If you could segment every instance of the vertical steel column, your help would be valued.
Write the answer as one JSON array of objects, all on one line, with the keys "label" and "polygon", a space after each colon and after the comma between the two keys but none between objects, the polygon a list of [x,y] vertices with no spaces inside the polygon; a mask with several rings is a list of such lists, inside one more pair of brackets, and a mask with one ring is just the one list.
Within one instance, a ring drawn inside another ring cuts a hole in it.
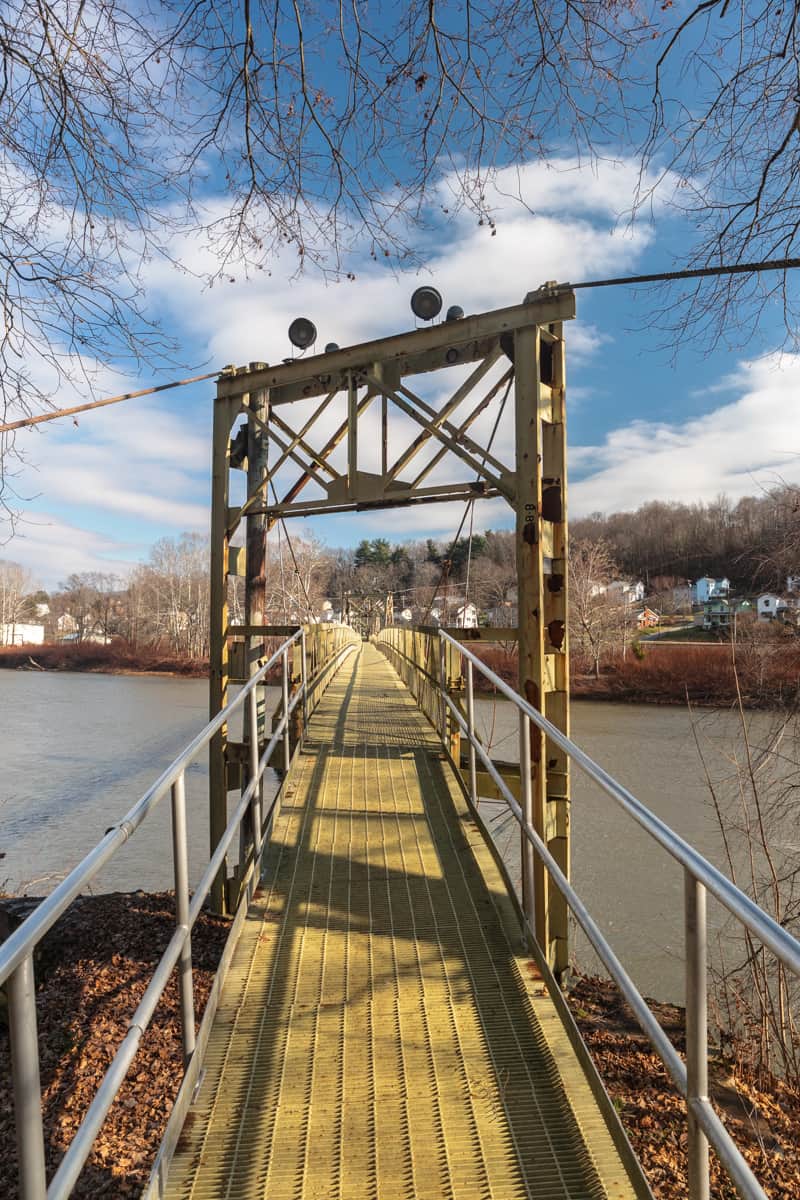
[{"label": "vertical steel column", "polygon": [[706,889],[686,870],[684,874],[685,893],[686,993],[686,1054],[687,1076],[688,1170],[690,1200],[709,1200],[710,1193],[708,1141],[692,1110],[692,1101],[708,1099],[707,996],[707,952]]},{"label": "vertical steel column", "polygon": [[[173,858],[176,911],[176,925],[189,927],[189,910],[188,855],[185,792],[185,777],[182,771],[171,789]],[[195,1017],[194,1010],[191,935],[190,930],[181,952],[177,965],[179,987],[184,1067],[188,1066],[195,1047]]]},{"label": "vertical steel column", "polygon": [[[230,438],[232,425],[239,410],[241,401],[239,397],[217,397],[214,407],[212,474],[210,613],[209,716],[214,718],[226,704],[229,674],[228,619],[228,576],[230,531],[229,490]],[[209,743],[209,806],[210,850],[212,854],[224,834],[227,822],[227,725],[223,727]],[[227,868],[224,862],[210,893],[211,910],[223,914],[226,909],[225,885]]]},{"label": "vertical steel column", "polygon": [[[531,326],[516,330],[514,341],[516,478],[516,552],[518,583],[519,691],[526,700],[541,712],[545,712],[544,604],[544,577],[541,541],[542,533],[541,509],[542,491],[541,451],[541,427],[539,414],[540,340],[538,327]],[[531,725],[529,732],[531,767],[528,771],[532,796],[529,818],[539,836],[546,840],[547,795],[544,739],[536,726]],[[543,864],[537,858],[534,862],[532,897],[523,893],[524,912],[535,911],[535,935],[540,948],[551,964],[548,882]],[[521,834],[521,862],[525,862],[527,839]],[[530,884],[523,871],[523,889]],[[522,780],[523,792],[529,782]]]},{"label": "vertical steel column", "polygon": [[33,956],[29,954],[8,978],[6,983],[10,1034],[12,1075],[21,1200],[44,1200],[46,1193],[46,1182],[41,1097]]},{"label": "vertical steel column", "polygon": [[471,660],[467,658],[466,665],[466,697],[469,740],[469,764],[470,794],[473,805],[478,806],[479,801],[478,797],[477,782],[476,754],[474,742],[475,734],[474,705],[474,687],[473,664]]},{"label": "vertical steel column", "polygon": [[[253,512],[246,516],[245,599],[245,625],[257,628],[266,624],[266,550],[268,519],[265,512]],[[253,415],[247,422],[247,498],[261,495],[265,503],[267,499],[268,461],[269,444],[265,426],[269,418],[269,389],[257,389],[250,393],[248,406]],[[252,633],[246,638],[247,654],[246,676],[250,678],[257,672],[259,659],[264,652],[264,634]],[[266,717],[259,723],[257,707],[255,721],[249,704],[245,713],[244,740],[246,744],[254,742],[258,748],[260,725],[264,725]],[[250,363],[250,370],[264,369],[266,363]]]},{"label": "vertical steel column", "polygon": [[348,492],[350,499],[356,500],[358,496],[358,483],[357,479],[358,465],[358,391],[352,373],[348,373],[347,380],[348,393],[347,424],[347,472]]}]

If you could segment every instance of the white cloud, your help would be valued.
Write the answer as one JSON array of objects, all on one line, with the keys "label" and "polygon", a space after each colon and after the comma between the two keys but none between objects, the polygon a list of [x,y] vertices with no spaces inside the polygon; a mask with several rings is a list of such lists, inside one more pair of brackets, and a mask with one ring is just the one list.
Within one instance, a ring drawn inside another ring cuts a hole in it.
[{"label": "white cloud", "polygon": [[755,361],[742,363],[725,381],[741,393],[738,398],[698,418],[679,423],[638,421],[610,432],[600,446],[573,447],[569,466],[584,476],[570,485],[570,505],[575,515],[633,509],[648,499],[689,502],[711,500],[722,492],[735,499],[775,485],[778,481],[800,482],[800,431],[797,420],[797,397],[800,390],[800,355],[768,355]]},{"label": "white cloud", "polygon": [[[442,292],[445,304],[460,303],[468,313],[515,303],[544,281],[622,272],[635,264],[652,235],[646,226],[619,232],[616,220],[629,204],[636,173],[630,162],[602,163],[593,169],[567,159],[498,172],[486,197],[497,223],[496,237],[464,210],[445,221],[444,214],[430,213],[435,232],[426,246],[428,271],[395,271],[366,257],[356,281],[325,285],[313,270],[288,284],[297,259],[274,262],[272,274],[257,273],[248,280],[233,268],[237,281],[205,288],[198,277],[215,265],[201,239],[183,237],[171,249],[185,273],[154,259],[144,265],[142,281],[152,307],[186,346],[186,359],[219,365],[257,360],[277,361],[290,351],[286,331],[292,317],[303,312],[317,323],[320,343],[352,344],[412,326],[408,298],[419,282],[433,282]],[[109,556],[127,558],[134,542],[145,548],[161,534],[207,527],[212,384],[188,393],[174,392],[127,402],[80,417],[78,427],[62,421],[19,436],[31,464],[15,482],[20,494],[34,497],[30,516],[54,512],[58,537],[41,535],[42,555],[58,543],[58,571],[95,568]],[[400,537],[424,527],[444,536],[453,523],[454,505],[436,511],[433,506],[358,517],[365,536],[390,528]],[[588,359],[605,339],[597,329],[576,321],[568,331],[571,360]],[[143,385],[85,363],[97,396]],[[363,467],[374,470],[378,434],[376,408],[362,426]],[[513,426],[508,409],[498,430],[495,450],[510,462]],[[489,409],[471,430],[477,441],[489,439],[496,410]],[[333,404],[317,431],[320,438],[332,432],[342,418]],[[402,437],[409,427],[408,419],[396,415],[393,426]],[[448,477],[471,478],[473,473],[457,464]],[[297,428],[303,417],[300,405],[293,407],[290,423]],[[118,517],[118,540],[96,531],[111,529]],[[59,405],[75,403],[75,395],[61,391]],[[446,182],[437,195],[443,207]],[[76,563],[67,563],[72,545]]]},{"label": "white cloud", "polygon": [[[653,230],[644,223],[621,233],[616,227],[618,215],[629,205],[636,180],[635,166],[627,160],[580,167],[570,158],[548,165],[539,163],[499,172],[486,197],[497,220],[496,236],[465,210],[446,218],[434,207],[426,214],[435,227],[423,248],[427,267],[398,270],[366,256],[355,280],[326,284],[312,267],[295,280],[297,256],[289,253],[273,263],[271,274],[256,272],[248,279],[235,267],[210,289],[201,287],[198,276],[215,268],[208,246],[199,238],[183,238],[174,248],[174,258],[186,268],[180,273],[162,261],[146,267],[146,285],[174,319],[204,338],[211,361],[220,365],[261,360],[275,362],[291,352],[286,332],[291,318],[302,313],[316,322],[321,343],[331,340],[346,346],[412,326],[409,295],[420,282],[432,282],[443,294],[445,305],[457,303],[470,313],[514,304],[548,279],[577,280],[599,274],[620,273],[634,264],[651,240]],[[571,353],[590,353],[598,334],[576,325],[571,334]],[[439,201],[446,195],[447,180],[439,189]]]},{"label": "white cloud", "polygon": [[2,557],[19,563],[29,568],[36,583],[49,590],[57,586],[72,572],[97,571],[125,576],[132,564],[119,556],[122,548],[119,541],[72,525],[62,520],[57,514],[43,512],[19,522],[13,541],[2,548]]}]

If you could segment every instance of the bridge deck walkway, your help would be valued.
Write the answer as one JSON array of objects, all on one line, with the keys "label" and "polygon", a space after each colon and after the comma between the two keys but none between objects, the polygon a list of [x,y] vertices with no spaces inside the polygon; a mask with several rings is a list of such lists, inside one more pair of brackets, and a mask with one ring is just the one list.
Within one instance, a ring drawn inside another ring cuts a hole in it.
[{"label": "bridge deck walkway", "polygon": [[524,946],[514,905],[435,735],[378,649],[366,644],[343,667],[310,723],[308,740],[295,761],[265,859],[262,884],[249,911],[211,1032],[202,1085],[191,1108],[170,1168],[166,1195],[172,1199],[434,1200],[634,1197],[634,1190],[552,1002]]}]

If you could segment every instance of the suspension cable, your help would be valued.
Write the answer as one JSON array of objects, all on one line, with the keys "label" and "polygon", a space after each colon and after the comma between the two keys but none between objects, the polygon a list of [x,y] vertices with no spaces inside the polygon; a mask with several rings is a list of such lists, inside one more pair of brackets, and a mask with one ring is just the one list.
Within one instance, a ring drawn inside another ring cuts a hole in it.
[{"label": "suspension cable", "polygon": [[[307,614],[310,619],[313,619],[313,613],[309,594],[304,580],[300,572],[298,563],[292,542],[283,517],[279,517],[279,525],[282,526],[284,537],[292,559],[296,576],[304,594],[306,606]],[[270,478],[270,485],[276,505],[280,504],[275,487],[274,481]]]},{"label": "suspension cable", "polygon": [[[474,505],[474,498],[470,498],[466,503],[458,528],[447,555],[444,559],[441,573],[426,611],[422,624],[426,624],[439,590],[449,570],[450,560],[454,549],[459,539],[467,517]],[[508,383],[500,404],[497,416],[487,445],[482,452],[484,465],[489,454],[500,423],[513,381],[513,374]],[[471,550],[472,523],[470,529],[470,552]],[[464,605],[466,609],[467,598],[465,592]],[[476,477],[476,482],[480,477],[479,473]]]},{"label": "suspension cable", "polygon": [[[800,257],[787,257],[782,259],[776,259],[745,263],[726,264],[713,267],[687,269],[571,283],[558,284],[553,290],[578,290],[706,278],[740,274],[757,274],[770,271],[785,271],[800,268]],[[0,433],[4,433],[128,400],[216,378],[221,374],[216,370],[209,373],[158,385],[75,406],[21,419],[0,425]]]},{"label": "suspension cable", "polygon": [[621,277],[559,285],[559,288],[575,290],[603,287],[622,286],[689,279],[696,279],[748,273],[756,274],[768,271],[797,269],[800,265],[800,258],[795,257],[749,263],[727,264],[714,267],[698,268]]},{"label": "suspension cable", "polygon": [[35,416],[21,419],[0,425],[0,434],[64,417],[119,403],[126,400],[137,398],[219,377],[219,370],[209,373],[153,386],[148,388],[129,392],[87,403],[56,410]]}]

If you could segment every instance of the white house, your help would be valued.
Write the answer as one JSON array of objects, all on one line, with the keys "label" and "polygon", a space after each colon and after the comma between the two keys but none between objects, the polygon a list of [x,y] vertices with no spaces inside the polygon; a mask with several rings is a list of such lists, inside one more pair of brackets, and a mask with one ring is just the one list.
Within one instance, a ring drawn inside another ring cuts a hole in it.
[{"label": "white house", "polygon": [[476,628],[478,624],[478,614],[476,605],[470,601],[465,604],[460,606],[456,611],[456,626],[463,629]]},{"label": "white house", "polygon": [[759,620],[763,621],[777,619],[785,620],[790,612],[797,609],[797,599],[793,597],[784,597],[771,593],[764,593],[757,598],[757,615]]},{"label": "white house", "polygon": [[7,646],[33,644],[39,645],[44,643],[44,626],[37,624],[15,623],[0,625],[0,644]]},{"label": "white house", "polygon": [[771,593],[764,593],[757,598],[757,612],[758,620],[763,621],[778,619],[784,621],[794,621],[797,615],[798,607],[798,598],[794,596],[784,597]]},{"label": "white house", "polygon": [[730,591],[730,581],[725,577],[721,579],[715,579],[711,577],[702,577],[691,584],[693,603],[702,604],[712,599],[727,598]]},{"label": "white house", "polygon": [[800,592],[800,575],[791,574],[787,576],[786,587],[787,592],[792,593],[796,593]]},{"label": "white house", "polygon": [[621,600],[628,604],[639,604],[643,601],[645,593],[645,588],[642,581],[616,580],[608,584],[607,591],[613,598]]}]

